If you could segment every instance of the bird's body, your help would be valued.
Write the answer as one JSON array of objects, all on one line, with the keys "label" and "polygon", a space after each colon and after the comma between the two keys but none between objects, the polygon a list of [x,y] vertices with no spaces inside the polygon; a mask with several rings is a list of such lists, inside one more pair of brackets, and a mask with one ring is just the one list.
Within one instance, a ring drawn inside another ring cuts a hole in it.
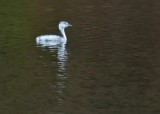
[{"label": "bird's body", "polygon": [[47,42],[51,41],[52,43],[52,41],[57,42],[65,42],[65,40],[62,36],[54,35],[42,35],[36,38],[37,43],[38,42],[43,41],[43,42],[46,41]]},{"label": "bird's body", "polygon": [[67,39],[64,29],[70,26],[73,26],[71,25],[67,22],[63,21],[62,20],[59,24],[59,29],[62,35],[61,36],[55,35],[42,35],[37,37],[36,40],[37,44],[40,45],[45,45],[50,44],[54,45],[61,44],[63,43],[64,45],[67,41]]}]

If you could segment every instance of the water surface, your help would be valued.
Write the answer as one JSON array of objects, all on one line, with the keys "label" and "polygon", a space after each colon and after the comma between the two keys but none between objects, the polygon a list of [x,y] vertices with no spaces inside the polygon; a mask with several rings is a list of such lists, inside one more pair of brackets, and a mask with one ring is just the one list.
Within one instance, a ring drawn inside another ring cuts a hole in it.
[{"label": "water surface", "polygon": [[[160,102],[159,98],[160,94],[159,87],[160,87],[159,80],[160,55],[159,50],[159,26],[160,22],[159,3],[147,0],[143,1],[136,0],[132,1],[121,0],[117,1],[99,0],[72,0],[68,1],[56,0],[29,0],[27,1],[23,0],[7,1],[2,0],[0,3],[0,24],[1,26],[0,35],[0,114],[151,114],[155,114],[159,112],[159,108]],[[74,26],[66,30],[68,41],[66,45],[52,46],[40,46],[36,45],[35,38],[40,35],[45,34],[59,34],[57,24],[63,20],[67,21]]]}]

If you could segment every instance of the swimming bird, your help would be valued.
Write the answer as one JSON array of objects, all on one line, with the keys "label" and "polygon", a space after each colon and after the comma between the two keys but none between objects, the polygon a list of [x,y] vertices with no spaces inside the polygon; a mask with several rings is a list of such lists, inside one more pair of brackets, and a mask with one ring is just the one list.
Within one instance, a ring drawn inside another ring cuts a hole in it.
[{"label": "swimming bird", "polygon": [[58,26],[61,33],[61,36],[55,35],[42,35],[37,37],[36,40],[37,44],[40,45],[41,45],[45,46],[50,45],[65,44],[67,42],[67,38],[65,32],[65,28],[72,26],[72,25],[65,21],[61,21],[59,24],[59,26]]}]

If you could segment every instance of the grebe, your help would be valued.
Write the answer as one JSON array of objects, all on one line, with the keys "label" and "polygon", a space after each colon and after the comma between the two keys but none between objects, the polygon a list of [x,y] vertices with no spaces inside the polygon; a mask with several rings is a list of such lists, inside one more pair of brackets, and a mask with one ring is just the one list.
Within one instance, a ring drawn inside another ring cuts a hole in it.
[{"label": "grebe", "polygon": [[53,35],[42,35],[37,37],[36,40],[36,41],[38,45],[42,45],[46,46],[49,45],[53,45],[62,44],[63,43],[64,45],[67,41],[67,39],[64,29],[70,26],[72,26],[72,25],[65,21],[61,21],[59,24],[59,29],[62,35],[63,36]]}]

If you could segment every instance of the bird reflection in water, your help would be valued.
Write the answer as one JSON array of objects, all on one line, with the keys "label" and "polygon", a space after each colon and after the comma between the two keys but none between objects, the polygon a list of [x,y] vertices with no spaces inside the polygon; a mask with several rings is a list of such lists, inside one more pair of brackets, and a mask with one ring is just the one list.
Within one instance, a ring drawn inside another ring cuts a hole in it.
[{"label": "bird reflection in water", "polygon": [[60,43],[62,44],[55,45],[55,43],[51,41],[46,41],[48,42],[37,42],[37,47],[41,47],[42,49],[47,48],[48,48],[51,53],[54,54],[53,56],[55,56],[55,53],[58,53],[56,54],[58,62],[56,61],[58,64],[58,68],[56,78],[56,83],[52,85],[54,85],[54,87],[56,87],[57,96],[56,97],[58,105],[61,105],[63,103],[64,93],[64,89],[66,88],[66,84],[65,83],[67,78],[66,73],[66,66],[68,58],[66,49],[65,48],[65,43]]}]

